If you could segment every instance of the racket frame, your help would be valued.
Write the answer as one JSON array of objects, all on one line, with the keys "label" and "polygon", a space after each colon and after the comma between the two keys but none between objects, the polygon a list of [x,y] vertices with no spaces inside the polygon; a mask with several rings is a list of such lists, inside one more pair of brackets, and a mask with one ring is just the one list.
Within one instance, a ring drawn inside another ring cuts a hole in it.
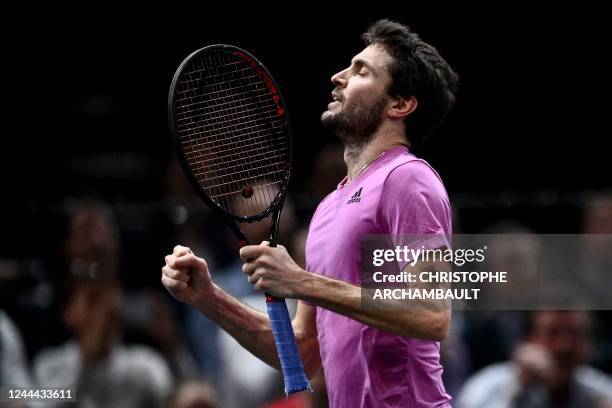
[{"label": "racket frame", "polygon": [[[279,218],[288,189],[291,172],[291,165],[293,158],[293,136],[288,113],[284,99],[274,78],[263,64],[254,56],[248,52],[238,47],[225,44],[213,44],[194,51],[183,60],[174,74],[169,91],[168,104],[168,115],[171,133],[175,150],[181,166],[192,187],[207,206],[227,220],[230,227],[242,244],[247,245],[249,241],[236,223],[259,221],[274,212],[273,216],[270,237],[271,246],[276,246],[276,239]],[[187,66],[197,57],[213,50],[220,50],[237,53],[241,58],[248,57],[257,68],[253,67],[259,76],[264,75],[263,81],[272,84],[279,98],[276,102],[282,109],[285,123],[288,160],[285,177],[280,186],[279,191],[268,208],[254,215],[244,216],[238,216],[227,211],[221,206],[208,196],[193,173],[189,165],[182,147],[178,131],[176,127],[175,114],[176,104],[174,96],[176,88]]]}]

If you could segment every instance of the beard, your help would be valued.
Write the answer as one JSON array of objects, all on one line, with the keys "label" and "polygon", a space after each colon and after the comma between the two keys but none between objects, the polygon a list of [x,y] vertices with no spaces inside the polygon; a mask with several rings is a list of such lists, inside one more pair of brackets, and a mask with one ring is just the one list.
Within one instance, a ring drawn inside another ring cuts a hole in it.
[{"label": "beard", "polygon": [[387,95],[383,95],[372,102],[361,99],[343,104],[342,108],[338,113],[324,112],[321,117],[322,124],[336,134],[345,145],[357,147],[367,144],[371,139],[380,126],[383,120],[383,112],[388,100]]}]

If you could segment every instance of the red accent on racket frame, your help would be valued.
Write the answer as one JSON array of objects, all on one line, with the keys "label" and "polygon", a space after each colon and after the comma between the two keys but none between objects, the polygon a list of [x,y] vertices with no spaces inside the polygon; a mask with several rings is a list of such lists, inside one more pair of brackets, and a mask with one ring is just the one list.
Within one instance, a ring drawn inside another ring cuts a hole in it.
[{"label": "red accent on racket frame", "polygon": [[272,95],[274,101],[277,106],[277,115],[282,117],[285,113],[285,111],[280,104],[280,97],[276,88],[272,80],[267,73],[262,70],[256,61],[249,56],[243,53],[238,51],[234,51],[233,53],[248,63],[256,72],[266,85],[269,91]]}]

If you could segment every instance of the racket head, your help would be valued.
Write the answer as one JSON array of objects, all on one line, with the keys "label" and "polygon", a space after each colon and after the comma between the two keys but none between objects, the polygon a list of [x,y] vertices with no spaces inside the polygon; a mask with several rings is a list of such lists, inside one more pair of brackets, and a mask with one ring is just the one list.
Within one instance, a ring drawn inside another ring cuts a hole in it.
[{"label": "racket head", "polygon": [[292,133],[285,102],[276,82],[264,65],[251,54],[240,48],[225,44],[216,44],[199,49],[185,58],[176,71],[169,90],[168,109],[170,128],[181,166],[195,191],[210,208],[237,222],[251,222],[264,218],[282,206],[287,190],[291,172],[292,152]]}]

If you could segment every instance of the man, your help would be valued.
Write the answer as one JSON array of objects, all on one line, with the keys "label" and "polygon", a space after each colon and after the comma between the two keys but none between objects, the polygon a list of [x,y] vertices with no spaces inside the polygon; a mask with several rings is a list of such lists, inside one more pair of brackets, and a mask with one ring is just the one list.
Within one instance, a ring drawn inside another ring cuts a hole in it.
[{"label": "man", "polygon": [[[271,248],[266,243],[242,248],[243,270],[255,288],[280,297],[300,299],[293,325],[300,352],[309,378],[324,368],[330,407],[448,407],[450,398],[442,385],[438,342],[446,336],[450,321],[450,310],[437,308],[402,309],[390,313],[387,309],[362,307],[360,284],[360,238],[365,234],[450,234],[450,210],[447,195],[437,174],[425,162],[408,153],[408,147],[424,139],[445,117],[453,105],[457,76],[436,51],[403,25],[381,19],[363,36],[367,47],[353,58],[349,67],[333,76],[333,100],[322,116],[322,122],[336,133],[344,144],[348,176],[319,206],[311,222],[307,244],[307,271],[297,266],[282,246]],[[216,322],[255,355],[274,366],[279,364],[267,315],[245,307],[220,289],[212,281],[205,261],[185,247],[177,246],[162,270],[162,282],[175,297],[193,305]]]},{"label": "man", "polygon": [[[62,318],[73,337],[61,345],[41,350],[34,360],[33,372],[36,385],[42,388],[53,387],[70,387],[76,394],[79,406],[94,407],[162,407],[172,387],[172,376],[165,361],[160,355],[149,348],[137,345],[126,346],[121,343],[121,324],[122,296],[117,276],[120,242],[118,227],[111,210],[106,205],[92,202],[84,202],[79,204],[69,220],[68,234],[65,245],[65,254],[70,270],[66,280],[65,301]],[[61,402],[44,406],[65,406]]]},{"label": "man", "polygon": [[590,343],[591,320],[589,312],[582,310],[566,310],[564,311],[538,311],[533,313],[525,342],[516,349],[513,362],[495,364],[484,368],[467,381],[459,396],[457,406],[461,408],[529,407],[534,408],[563,407],[612,407],[612,380],[605,374],[585,365],[591,348]]}]

